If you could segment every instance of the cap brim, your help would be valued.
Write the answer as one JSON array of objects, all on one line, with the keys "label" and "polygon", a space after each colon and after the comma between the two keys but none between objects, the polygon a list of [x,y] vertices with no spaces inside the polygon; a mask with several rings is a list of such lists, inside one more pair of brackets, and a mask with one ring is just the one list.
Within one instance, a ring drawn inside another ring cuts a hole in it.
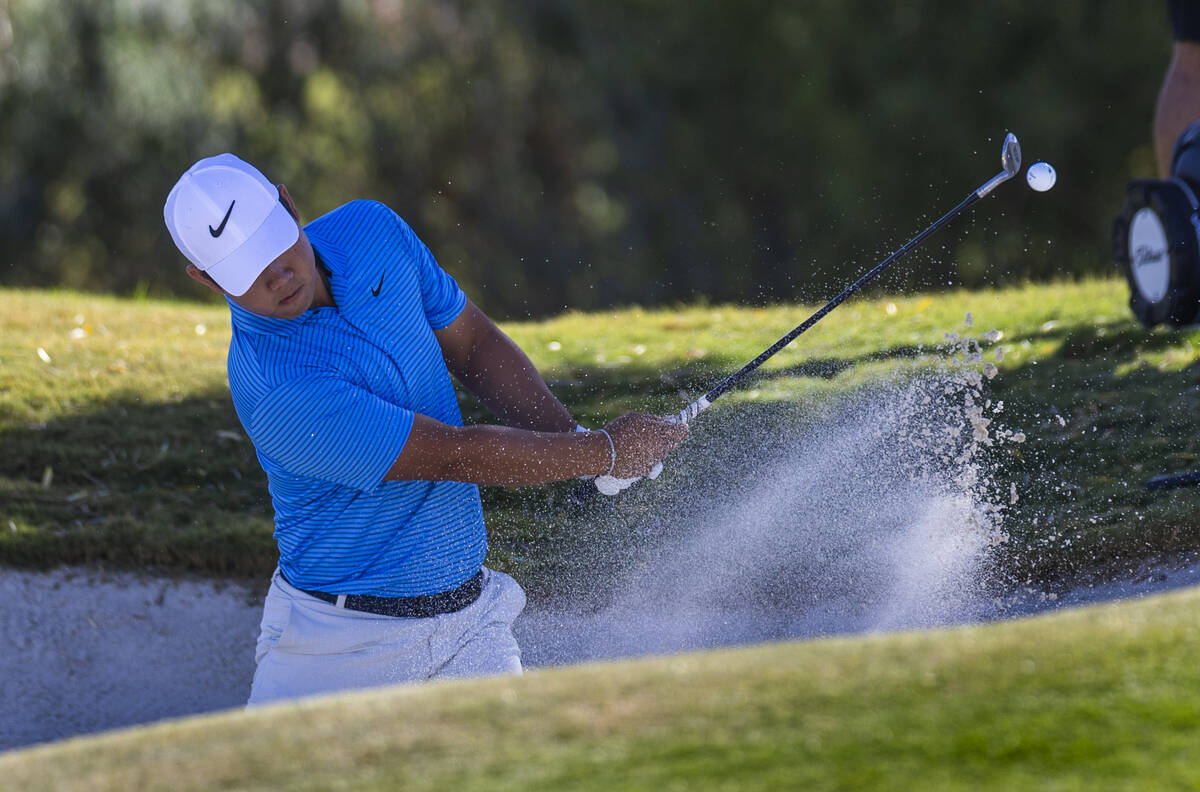
[{"label": "cap brim", "polygon": [[299,237],[299,228],[295,219],[281,202],[277,202],[260,227],[241,245],[228,256],[204,270],[221,288],[232,296],[239,297],[245,294],[268,265],[295,244]]}]

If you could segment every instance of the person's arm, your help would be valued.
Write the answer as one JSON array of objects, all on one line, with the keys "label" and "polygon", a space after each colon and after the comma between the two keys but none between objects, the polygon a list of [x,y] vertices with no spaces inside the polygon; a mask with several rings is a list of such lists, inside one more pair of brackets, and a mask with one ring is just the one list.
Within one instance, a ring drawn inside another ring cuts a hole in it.
[{"label": "person's arm", "polygon": [[625,414],[605,427],[609,437],[600,432],[575,432],[576,422],[552,392],[525,353],[468,299],[464,308],[449,325],[434,331],[448,368],[483,404],[507,425],[455,427],[418,414],[405,447],[384,479],[391,480],[453,480],[487,485],[516,486],[546,483],[590,475],[610,475],[627,480],[644,476],[687,436],[687,427],[656,416]]},{"label": "person's arm", "polygon": [[493,485],[520,486],[606,473],[624,477],[641,476],[678,445],[686,434],[686,427],[661,418],[637,414],[620,417],[606,427],[612,446],[604,432],[542,432],[494,426],[450,426],[392,403],[335,372],[293,378],[277,385],[248,414],[245,426],[258,452],[295,475],[370,491],[383,480],[450,480]]},{"label": "person's arm", "polygon": [[626,479],[645,476],[652,467],[681,443],[687,433],[687,426],[649,415],[628,414],[608,424],[604,429],[612,439],[612,446],[603,432],[549,432],[485,425],[459,427],[447,425],[418,413],[402,451],[384,478],[388,480],[449,480],[496,486],[519,486],[546,483],[589,475],[610,475]]},{"label": "person's arm", "polygon": [[554,395],[525,353],[478,308],[469,299],[460,315],[447,326],[435,332],[448,368],[488,409],[509,427],[547,432],[571,432],[576,425],[569,412]]},{"label": "person's arm", "polygon": [[1172,157],[1177,139],[1189,125],[1200,117],[1200,42],[1176,40],[1174,44],[1172,58],[1162,82],[1153,118],[1153,131],[1156,160],[1160,178],[1169,178],[1171,174]]}]

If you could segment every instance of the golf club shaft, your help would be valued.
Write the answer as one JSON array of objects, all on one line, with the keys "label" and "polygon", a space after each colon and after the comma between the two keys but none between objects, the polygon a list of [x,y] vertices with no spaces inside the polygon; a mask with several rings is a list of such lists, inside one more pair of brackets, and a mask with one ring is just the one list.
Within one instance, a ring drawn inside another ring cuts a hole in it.
[{"label": "golf club shaft", "polygon": [[[828,302],[823,307],[736,372],[730,375],[670,420],[676,422],[689,422],[780,350],[819,321],[848,298],[873,280],[936,231],[1017,173],[1021,164],[1021,149],[1015,134],[1009,133],[1004,138],[1001,157],[1003,170],[971,193],[956,206],[923,230]],[[578,506],[586,504],[597,490],[590,485],[585,484],[574,489],[568,500]],[[649,474],[654,479],[661,470],[661,462]]]},{"label": "golf club shaft", "polygon": [[730,375],[675,416],[676,421],[689,422],[718,398],[733,388],[742,380],[797,337],[805,332],[846,300],[885,271],[929,236],[965,210],[1009,177],[1006,172],[1002,172],[968,196],[952,209],[927,227],[828,302],[802,323],[789,332],[736,372]]}]

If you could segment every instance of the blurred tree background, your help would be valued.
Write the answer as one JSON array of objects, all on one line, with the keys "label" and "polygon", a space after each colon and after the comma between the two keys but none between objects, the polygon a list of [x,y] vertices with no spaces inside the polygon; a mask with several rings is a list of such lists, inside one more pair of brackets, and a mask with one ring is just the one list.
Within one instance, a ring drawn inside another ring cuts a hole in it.
[{"label": "blurred tree background", "polygon": [[1160,3],[913,0],[903,3],[862,0],[507,0],[0,0],[0,284],[201,297],[162,225],[162,201],[178,175],[199,157],[232,150],[288,185],[309,220],[356,196],[382,199],[407,219],[479,304],[503,319],[630,303],[652,304],[705,298],[722,301],[824,300],[999,170],[1000,140],[1008,129],[1020,135],[1028,162],[1044,157],[1059,169],[1059,186],[1046,196],[1011,186],[937,238],[884,285],[891,289],[993,284],[1110,271],[1109,226],[1128,178],[1153,175],[1150,117],[1171,44],[1165,10]]}]

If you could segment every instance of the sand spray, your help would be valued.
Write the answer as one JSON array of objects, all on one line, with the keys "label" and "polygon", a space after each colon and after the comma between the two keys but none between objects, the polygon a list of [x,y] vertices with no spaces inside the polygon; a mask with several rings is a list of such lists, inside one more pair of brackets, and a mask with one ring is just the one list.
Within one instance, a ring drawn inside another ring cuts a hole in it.
[{"label": "sand spray", "polygon": [[586,578],[588,596],[565,597],[530,610],[518,625],[533,664],[667,652],[774,639],[923,627],[974,620],[987,604],[991,554],[1007,537],[1003,528],[1005,509],[1019,497],[1014,486],[996,479],[996,459],[1025,435],[1002,426],[1003,404],[987,397],[987,386],[1004,354],[998,330],[980,336],[947,332],[944,343],[911,359],[889,382],[865,388],[817,408],[801,424],[789,417],[762,420],[763,411],[732,410],[712,428],[699,421],[683,451],[693,464],[660,492],[640,493],[616,511],[626,530],[619,542],[596,542],[579,552],[580,566],[572,575]]}]

